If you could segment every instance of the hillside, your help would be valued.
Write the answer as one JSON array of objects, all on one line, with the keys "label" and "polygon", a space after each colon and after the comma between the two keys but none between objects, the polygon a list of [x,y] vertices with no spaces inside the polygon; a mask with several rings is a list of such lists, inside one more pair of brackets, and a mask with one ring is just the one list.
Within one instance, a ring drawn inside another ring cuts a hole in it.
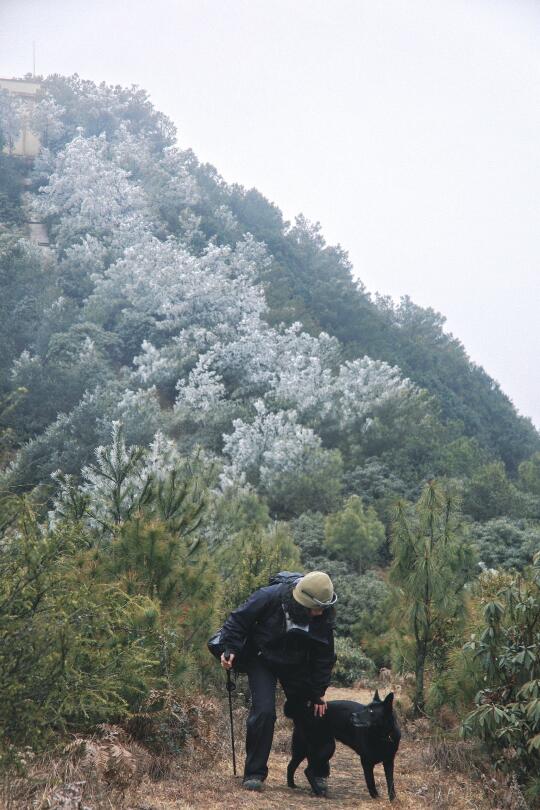
[{"label": "hillside", "polygon": [[280,211],[257,191],[233,187],[228,202],[245,229],[267,244],[274,260],[267,287],[271,321],[275,323],[299,320],[310,330],[324,330],[340,339],[349,357],[368,355],[400,367],[404,374],[435,397],[445,420],[457,422],[466,436],[474,437],[515,471],[519,462],[539,448],[538,433],[528,419],[518,416],[512,403],[483,369],[470,361],[462,344],[444,330],[444,317],[431,309],[423,309],[406,297],[397,305],[386,299],[373,300],[361,283],[354,281],[351,268],[344,250],[327,246],[320,230],[300,220],[298,230],[284,223]]},{"label": "hillside", "polygon": [[[517,415],[510,401],[487,374],[469,361],[462,345],[443,330],[444,318],[407,300],[395,307],[386,300],[374,301],[360,283],[355,282],[345,252],[326,245],[320,230],[300,217],[294,225],[284,222],[280,211],[257,191],[226,184],[213,168],[199,163],[191,151],[178,151],[174,146],[174,129],[164,116],[155,112],[142,91],[100,87],[74,78],[53,77],[45,81],[46,94],[35,116],[47,148],[34,168],[32,201],[25,203],[47,221],[56,252],[53,260],[29,254],[22,261],[29,280],[22,282],[19,269],[15,289],[13,269],[21,266],[21,247],[5,238],[2,260],[8,294],[2,319],[7,343],[2,365],[6,375],[24,350],[51,363],[57,342],[73,344],[60,350],[71,385],[55,380],[31,380],[37,401],[30,394],[8,426],[16,431],[13,446],[39,437],[54,424],[57,412],[72,413],[84,394],[97,385],[136,389],[133,370],[140,361],[144,340],[159,350],[183,323],[158,323],[165,317],[111,289],[111,279],[125,252],[153,236],[155,254],[146,271],[164,258],[155,251],[176,244],[189,254],[202,258],[209,245],[221,248],[221,257],[252,235],[258,251],[246,280],[260,297],[264,288],[266,304],[257,305],[257,312],[274,330],[300,323],[314,337],[323,331],[339,340],[329,365],[366,356],[389,364],[432,399],[422,407],[432,423],[429,447],[418,447],[398,464],[408,486],[425,475],[462,473],[440,456],[441,446],[466,438],[483,449],[485,460],[502,459],[510,475],[516,473],[518,464],[540,448],[540,440],[530,421]],[[90,387],[78,382],[72,359],[84,340],[91,340],[104,363]],[[4,192],[4,226],[24,217],[17,205],[16,161],[3,158],[1,167]],[[396,419],[392,425],[384,424],[346,465],[380,456],[386,464]],[[157,383],[162,403],[173,405],[176,380],[193,368],[192,360],[151,381]],[[234,379],[225,396],[245,401],[267,391],[252,385],[242,388]],[[319,426],[324,444],[339,447],[341,426]],[[385,419],[381,401],[366,402],[364,420]],[[29,369],[21,370],[11,378],[27,388]],[[107,285],[117,300],[103,309],[103,291]],[[62,300],[60,318],[47,310]],[[363,423],[357,422],[352,433],[356,442]],[[53,397],[36,393],[45,384]],[[241,321],[254,312],[237,312]],[[3,377],[6,394],[13,383]],[[160,363],[170,363],[170,348]],[[180,267],[183,256],[173,257]],[[37,469],[38,479],[48,473]],[[15,308],[10,293],[19,299]]]},{"label": "hillside", "polygon": [[[154,109],[144,91],[54,75],[43,81],[41,99],[25,114],[44,147],[33,163],[0,154],[0,632],[0,771],[27,773],[28,752],[64,751],[52,770],[56,781],[77,755],[65,740],[81,734],[106,758],[126,739],[160,782],[164,808],[172,798],[194,807],[190,784],[210,801],[203,779],[176,788],[165,777],[199,736],[222,681],[205,643],[227,613],[278,571],[326,571],[339,597],[335,626],[337,660],[332,683],[350,686],[386,667],[414,680],[412,714],[428,714],[444,729],[485,740],[502,769],[536,795],[540,740],[539,570],[540,524],[540,436],[482,368],[471,363],[462,344],[444,331],[444,317],[405,298],[399,305],[372,297],[354,277],[345,251],[326,245],[320,227],[299,216],[293,225],[257,191],[229,184],[188,149],[178,148],[173,123]],[[405,743],[404,807],[417,808],[442,799],[454,806],[455,785],[440,777],[437,762]],[[9,146],[18,131],[21,111],[15,98],[2,91],[0,98],[0,145]],[[345,808],[355,801],[341,754],[337,761],[336,794]],[[47,228],[48,246],[30,239],[29,221]],[[465,775],[461,784],[468,802],[476,787]],[[277,786],[266,806],[284,799]],[[21,789],[35,790],[31,775]]]},{"label": "hillside", "polygon": [[[520,465],[540,450],[540,436],[483,369],[470,362],[463,346],[443,329],[444,317],[405,298],[399,305],[373,298],[354,277],[344,250],[326,245],[320,229],[300,216],[292,226],[258,191],[227,184],[212,166],[200,164],[193,152],[176,148],[174,126],[151,105],[144,91],[95,84],[73,77],[53,76],[43,82],[43,98],[33,111],[33,122],[45,148],[31,170],[13,158],[2,156],[1,315],[3,349],[0,370],[3,416],[4,488],[17,492],[50,482],[56,469],[77,476],[98,445],[109,441],[111,421],[122,420],[127,441],[148,446],[158,430],[174,439],[181,453],[200,445],[222,466],[222,481],[250,483],[267,501],[273,516],[291,519],[310,509],[332,512],[338,496],[356,494],[375,506],[383,521],[389,496],[415,497],[424,480],[440,476],[458,480],[465,495],[465,510],[474,520],[533,520],[540,516],[536,491],[519,472]],[[28,218],[45,221],[53,249],[43,252],[19,237]],[[11,98],[2,93],[6,143],[17,116]],[[265,444],[268,430],[274,437],[276,453]]]}]

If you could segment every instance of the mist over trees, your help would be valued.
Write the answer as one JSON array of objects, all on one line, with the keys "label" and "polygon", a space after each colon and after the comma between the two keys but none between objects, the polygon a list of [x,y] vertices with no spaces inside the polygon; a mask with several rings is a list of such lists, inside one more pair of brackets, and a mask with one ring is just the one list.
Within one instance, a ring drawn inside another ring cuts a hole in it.
[{"label": "mist over trees", "polygon": [[[445,672],[444,651],[461,645],[466,586],[484,568],[523,569],[531,563],[540,539],[540,436],[481,367],[471,363],[461,343],[444,331],[444,317],[405,298],[399,303],[373,298],[354,277],[345,250],[326,245],[320,226],[300,216],[292,224],[258,191],[227,183],[212,166],[201,164],[191,150],[178,148],[173,123],[154,109],[144,91],[53,75],[44,81],[32,124],[44,147],[31,168],[0,153],[0,480],[1,494],[0,605],[4,605],[0,690],[10,698],[1,730],[18,745],[35,744],[29,724],[50,722],[51,733],[139,713],[151,692],[212,683],[203,643],[227,608],[284,566],[328,570],[340,595],[337,623],[343,661],[350,661],[350,678],[375,665],[417,669],[417,707],[425,708],[424,677]],[[11,689],[9,659],[20,643],[22,668],[34,643],[47,652],[40,677],[26,670],[19,689]],[[0,95],[0,144],[9,144],[17,129],[17,103],[3,91]],[[93,661],[93,642],[74,619],[74,610],[95,616],[94,637],[111,640],[107,655]],[[46,222],[51,247],[43,250],[27,239],[23,223],[31,216]],[[389,619],[395,600],[415,613],[413,645],[409,625]],[[62,664],[79,683],[78,703],[66,702],[67,681],[55,677]],[[50,696],[51,713],[28,703],[37,688]],[[432,589],[429,604],[416,600],[417,583]],[[429,571],[419,564],[428,537]],[[58,615],[57,634],[44,613]],[[61,582],[78,583],[67,597]],[[91,698],[99,682],[99,711]],[[78,670],[81,654],[93,665]],[[26,732],[16,723],[25,709]]]}]

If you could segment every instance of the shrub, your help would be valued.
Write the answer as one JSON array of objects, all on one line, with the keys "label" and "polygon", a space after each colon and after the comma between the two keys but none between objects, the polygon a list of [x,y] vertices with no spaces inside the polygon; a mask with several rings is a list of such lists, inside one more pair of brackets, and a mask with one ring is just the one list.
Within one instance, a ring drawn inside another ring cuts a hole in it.
[{"label": "shrub", "polygon": [[[480,590],[480,602],[483,609],[483,617],[476,632],[463,649],[473,673],[477,674],[476,708],[467,715],[463,723],[464,735],[482,738],[496,765],[504,771],[516,774],[521,782],[529,782],[534,793],[532,781],[540,769],[540,636],[537,629],[540,619],[540,555],[536,555],[534,565],[523,575],[504,575],[488,572],[481,578],[480,587],[484,586],[484,595]],[[499,587],[494,595],[489,580],[494,580]]]},{"label": "shrub", "polygon": [[340,686],[350,686],[363,677],[376,675],[376,669],[372,660],[366,656],[359,646],[355,644],[349,639],[337,637],[335,646],[337,657],[337,661],[333,673],[333,684]]},{"label": "shrub", "polygon": [[327,517],[325,524],[325,543],[331,555],[346,561],[360,574],[377,561],[378,553],[385,539],[384,526],[379,520],[373,506],[365,508],[360,497],[353,495],[347,501],[343,509]]},{"label": "shrub", "polygon": [[477,523],[472,525],[470,534],[471,540],[478,550],[478,559],[488,567],[496,568],[500,567],[521,569],[532,562],[533,554],[540,546],[540,527],[538,523],[524,520],[513,520],[507,517],[492,519],[484,523]]},{"label": "shrub", "polygon": [[27,745],[38,748],[44,745],[51,733],[70,728],[87,728],[95,723],[114,721],[126,716],[146,692],[151,682],[156,662],[151,651],[140,643],[146,629],[154,624],[157,614],[155,603],[146,597],[131,597],[112,584],[97,584],[81,576],[76,560],[81,542],[76,528],[65,526],[53,532],[43,533],[29,509],[24,508],[16,526],[3,540],[0,550],[0,631],[2,638],[0,653],[0,730],[4,744]]}]

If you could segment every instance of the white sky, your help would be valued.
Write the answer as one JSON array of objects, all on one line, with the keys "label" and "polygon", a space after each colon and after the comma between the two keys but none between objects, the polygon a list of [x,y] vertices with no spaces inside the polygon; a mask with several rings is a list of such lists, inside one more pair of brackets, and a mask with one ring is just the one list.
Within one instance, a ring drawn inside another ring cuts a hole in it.
[{"label": "white sky", "polygon": [[18,76],[32,69],[32,40],[36,40],[37,73],[75,73],[96,81],[139,85],[148,90],[154,105],[176,121],[181,147],[191,146],[201,160],[211,162],[228,181],[256,187],[291,218],[299,212],[321,223],[327,240],[348,249],[356,273],[369,290],[398,297],[404,294],[447,315],[447,328],[463,341],[471,357],[497,379],[521,412],[540,424],[540,376],[537,370],[540,345],[540,37],[540,4],[534,0],[152,0],[0,0],[0,76]]}]

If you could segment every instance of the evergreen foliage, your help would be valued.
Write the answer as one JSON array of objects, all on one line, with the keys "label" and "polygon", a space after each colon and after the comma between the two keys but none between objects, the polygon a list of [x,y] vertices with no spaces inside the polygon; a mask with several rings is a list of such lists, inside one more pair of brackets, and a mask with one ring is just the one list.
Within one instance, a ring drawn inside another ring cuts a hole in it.
[{"label": "evergreen foliage", "polygon": [[337,685],[347,687],[353,686],[356,682],[363,678],[375,676],[376,670],[372,660],[364,654],[360,647],[353,643],[350,639],[344,638],[337,638],[335,646],[337,658],[336,666],[333,672],[333,679]]},{"label": "evergreen foliage", "polygon": [[157,605],[158,609],[154,625],[148,629],[144,644],[150,647],[157,660],[155,671],[162,688],[201,684],[209,668],[205,645],[215,625],[216,607],[220,598],[220,585],[216,570],[205,551],[184,534],[168,525],[162,520],[146,520],[138,518],[124,523],[107,546],[87,555],[90,577],[97,582],[112,583],[130,597],[146,597]]},{"label": "evergreen foliage", "polygon": [[493,462],[482,467],[472,476],[464,493],[463,504],[464,511],[474,519],[480,521],[511,514],[514,509],[514,505],[517,499],[516,489],[508,478],[502,462]]},{"label": "evergreen foliage", "polygon": [[527,492],[540,500],[540,452],[536,452],[528,459],[520,464],[519,469],[519,482],[521,487]]},{"label": "evergreen foliage", "polygon": [[58,472],[54,476],[60,487],[50,517],[53,522],[62,519],[81,521],[101,538],[109,538],[115,535],[116,528],[131,519],[144,515],[146,519],[162,520],[173,532],[186,537],[198,528],[206,505],[204,476],[210,474],[198,457],[188,460],[180,457],[173,443],[157,433],[148,451],[138,446],[126,447],[122,422],[113,422],[110,445],[97,447],[95,453],[96,463],[85,467],[81,470],[82,483],[76,486],[71,477]]},{"label": "evergreen foliage", "polygon": [[460,525],[459,503],[456,496],[435,481],[427,483],[415,507],[401,501],[397,502],[392,531],[392,550],[394,558],[390,573],[390,581],[394,584],[399,613],[402,617],[404,632],[412,634],[412,654],[416,681],[414,707],[416,712],[423,712],[425,704],[424,684],[428,659],[433,656],[440,635],[444,633],[445,621],[459,615],[463,605],[463,587],[471,575],[473,558],[472,551],[463,537]]},{"label": "evergreen foliage", "polygon": [[535,553],[540,549],[540,525],[534,521],[520,520],[513,520],[506,517],[492,519],[483,523],[476,523],[471,526],[470,535],[471,541],[477,550],[478,558],[484,566],[494,569],[499,568],[523,570],[527,566],[531,564]]},{"label": "evergreen foliage", "polygon": [[538,628],[540,617],[540,572],[539,559],[537,554],[534,563],[525,574],[503,579],[496,574],[484,573],[479,590],[479,599],[482,615],[475,632],[464,648],[464,654],[469,662],[469,670],[475,680],[478,691],[475,698],[476,707],[463,719],[464,734],[480,736],[499,767],[508,772],[517,774],[521,780],[529,783],[530,797],[536,806],[539,799],[540,715],[540,634]]},{"label": "evergreen foliage", "polygon": [[222,564],[226,569],[224,607],[230,611],[246,600],[248,596],[256,590],[268,584],[270,578],[281,570],[299,570],[299,553],[285,525],[277,524],[265,530],[255,526],[242,530],[238,533],[225,554]]},{"label": "evergreen foliage", "polygon": [[331,555],[348,562],[353,570],[360,574],[377,561],[378,554],[385,539],[384,526],[379,520],[373,507],[364,508],[362,501],[358,496],[353,495],[346,502],[342,511],[328,516],[325,523],[325,543]]},{"label": "evergreen foliage", "polygon": [[99,722],[110,722],[126,716],[151,686],[156,663],[154,651],[140,644],[143,633],[155,620],[157,608],[148,598],[128,596],[114,584],[97,584],[81,576],[77,558],[82,545],[76,526],[66,526],[44,534],[30,509],[19,503],[19,517],[5,537],[0,552],[0,622],[2,641],[0,656],[0,693],[2,701],[0,716],[3,744],[43,746],[50,735],[63,729],[89,727]]},{"label": "evergreen foliage", "polygon": [[[390,662],[390,645],[389,620],[391,613],[391,590],[379,571],[370,570],[360,575],[354,572],[355,566],[347,556],[347,545],[343,547],[343,559],[335,559],[335,555],[329,551],[325,526],[342,528],[344,510],[326,518],[321,513],[307,512],[291,522],[294,541],[300,552],[303,570],[323,570],[330,575],[339,598],[339,602],[336,612],[336,631],[339,637],[352,639],[356,643],[360,643],[362,647],[378,666],[387,666]],[[375,521],[376,533],[381,527],[373,513],[369,516]],[[367,561],[371,569],[376,562],[376,555]],[[354,529],[358,530],[357,515],[353,512]],[[360,522],[361,535],[366,526],[365,520]]]},{"label": "evergreen foliage", "polygon": [[[280,569],[327,570],[337,589],[338,678],[349,683],[394,659],[416,664],[416,709],[423,708],[425,668],[437,674],[431,689],[450,694],[442,674],[463,634],[464,584],[474,576],[473,560],[453,490],[461,490],[470,539],[484,565],[523,569],[537,548],[540,513],[540,437],[483,369],[471,363],[461,343],[444,331],[444,317],[405,298],[399,304],[372,297],[355,278],[345,250],[326,244],[320,227],[299,216],[292,225],[259,191],[226,183],[214,169],[176,145],[173,123],[152,107],[144,90],[92,83],[76,76],[47,78],[29,121],[44,147],[31,169],[8,154],[0,153],[0,492],[8,494],[0,510],[0,624],[4,644],[0,657],[0,727],[8,744],[44,746],[47,735],[123,719],[150,729],[153,742],[185,691],[208,681],[210,665],[203,643],[223,614]],[[20,125],[18,103],[0,91],[0,147],[12,143]],[[52,248],[45,253],[26,240],[22,225],[32,213],[47,222]],[[532,574],[510,576],[515,594],[535,600]],[[523,631],[509,602],[491,629],[500,643],[510,618]],[[496,651],[499,680],[511,680],[503,647]],[[466,681],[468,690],[482,668],[478,658]],[[28,492],[35,514],[12,495]],[[517,725],[535,721],[520,707]],[[536,699],[532,693],[514,694],[515,703]],[[389,586],[385,569],[394,554]]]}]

